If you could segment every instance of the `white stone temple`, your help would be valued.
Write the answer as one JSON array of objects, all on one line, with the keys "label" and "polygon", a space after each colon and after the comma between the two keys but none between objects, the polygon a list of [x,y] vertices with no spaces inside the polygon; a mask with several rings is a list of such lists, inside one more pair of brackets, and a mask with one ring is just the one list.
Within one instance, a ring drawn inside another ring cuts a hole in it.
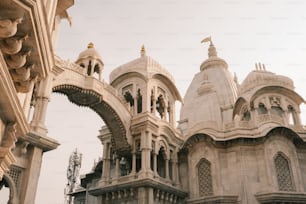
[{"label": "white stone temple", "polygon": [[[199,72],[195,74],[184,97],[181,96],[170,73],[147,53],[143,45],[139,57],[114,69],[110,75],[110,83],[105,82],[103,73],[104,65],[103,60],[91,42],[73,63],[54,54],[54,49],[60,19],[71,20],[66,10],[74,4],[74,0],[23,0],[2,0],[0,4],[0,163],[0,189],[7,187],[10,193],[8,200],[8,204],[34,204],[43,153],[56,149],[59,143],[48,136],[47,128],[45,124],[46,112],[52,92],[65,94],[71,102],[79,106],[85,106],[95,111],[105,122],[98,137],[103,146],[103,155],[91,171],[80,177],[80,182],[75,182],[81,162],[81,157],[75,157],[74,169],[66,176],[72,180],[66,193],[69,198],[67,202],[77,204],[156,204],[160,203],[215,204],[221,203],[234,204],[279,204],[306,203],[306,128],[301,124],[300,113],[300,105],[306,101],[294,90],[294,84],[291,79],[268,71],[264,64],[258,63],[240,85],[236,77],[231,75],[227,62],[217,55],[217,48],[210,38],[203,39],[209,45],[207,58],[199,67]],[[182,103],[177,125],[175,102]]]}]

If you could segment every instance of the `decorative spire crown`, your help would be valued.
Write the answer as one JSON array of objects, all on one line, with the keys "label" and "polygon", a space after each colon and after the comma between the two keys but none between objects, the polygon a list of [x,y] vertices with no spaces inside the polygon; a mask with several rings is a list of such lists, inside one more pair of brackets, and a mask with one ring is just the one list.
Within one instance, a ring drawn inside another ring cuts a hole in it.
[{"label": "decorative spire crown", "polygon": [[210,42],[210,45],[208,51],[208,55],[209,59],[211,57],[217,57],[217,52],[215,47],[212,41],[211,36],[205,38],[200,42],[202,43],[206,42]]},{"label": "decorative spire crown", "polygon": [[87,47],[89,49],[90,48],[94,48],[94,44],[91,42],[90,42]]},{"label": "decorative spire crown", "polygon": [[146,50],[144,46],[145,45],[142,45],[141,50],[141,57],[146,56]]}]

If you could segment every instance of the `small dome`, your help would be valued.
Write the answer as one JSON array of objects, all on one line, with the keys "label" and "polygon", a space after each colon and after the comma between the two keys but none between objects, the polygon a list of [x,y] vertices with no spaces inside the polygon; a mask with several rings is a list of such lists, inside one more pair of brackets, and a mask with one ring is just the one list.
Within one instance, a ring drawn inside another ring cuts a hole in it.
[{"label": "small dome", "polygon": [[255,88],[257,88],[263,86],[279,86],[287,88],[293,90],[294,86],[293,81],[289,78],[281,75],[277,75],[274,73],[267,71],[264,69],[256,69],[248,74],[244,81],[242,83],[240,87],[240,94],[242,94],[247,92]]},{"label": "small dome", "polygon": [[175,82],[173,76],[155,60],[152,58],[146,55],[146,51],[144,47],[145,46],[142,46],[141,51],[141,56],[138,58],[132,61],[122,65],[112,71],[110,75],[110,83],[111,83],[123,75],[132,72],[137,72],[142,75],[146,78],[149,78],[156,74],[162,75],[163,76],[169,80],[174,84],[175,84]]},{"label": "small dome", "polygon": [[80,61],[87,58],[91,58],[100,60],[102,63],[102,59],[100,55],[96,49],[94,48],[94,44],[91,42],[90,42],[87,47],[87,49],[80,53],[76,62],[78,63]]}]

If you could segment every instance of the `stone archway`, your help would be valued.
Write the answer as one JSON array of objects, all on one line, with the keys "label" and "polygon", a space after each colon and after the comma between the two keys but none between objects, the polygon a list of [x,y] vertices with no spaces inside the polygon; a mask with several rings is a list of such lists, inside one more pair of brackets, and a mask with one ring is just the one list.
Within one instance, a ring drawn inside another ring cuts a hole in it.
[{"label": "stone archway", "polygon": [[108,127],[112,135],[111,142],[112,140],[112,146],[118,155],[125,155],[130,152],[129,135],[130,135],[129,130],[131,115],[125,105],[123,99],[119,97],[114,89],[109,85],[103,81],[98,80],[85,74],[83,69],[79,66],[73,63],[68,63],[64,61],[57,61],[57,67],[60,73],[56,76],[52,82],[52,91],[66,95],[71,102],[76,104],[76,105],[89,107],[97,113],[103,120]]}]

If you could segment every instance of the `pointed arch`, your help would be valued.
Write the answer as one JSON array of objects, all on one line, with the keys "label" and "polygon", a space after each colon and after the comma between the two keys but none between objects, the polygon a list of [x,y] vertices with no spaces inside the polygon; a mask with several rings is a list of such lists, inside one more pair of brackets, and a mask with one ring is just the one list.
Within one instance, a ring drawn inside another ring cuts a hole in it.
[{"label": "pointed arch", "polygon": [[290,162],[289,158],[282,152],[279,152],[275,155],[274,160],[274,164],[276,173],[278,188],[281,191],[294,191],[296,190],[293,179]]},{"label": "pointed arch", "polygon": [[241,97],[239,97],[236,101],[234,105],[233,113],[232,118],[233,120],[235,116],[235,115],[239,114],[243,106],[246,105],[248,106],[247,100],[245,98]]},{"label": "pointed arch", "polygon": [[198,181],[199,195],[202,196],[208,196],[213,195],[213,188],[212,179],[211,168],[211,164],[207,159],[203,158],[202,158],[197,165],[198,175]]}]

